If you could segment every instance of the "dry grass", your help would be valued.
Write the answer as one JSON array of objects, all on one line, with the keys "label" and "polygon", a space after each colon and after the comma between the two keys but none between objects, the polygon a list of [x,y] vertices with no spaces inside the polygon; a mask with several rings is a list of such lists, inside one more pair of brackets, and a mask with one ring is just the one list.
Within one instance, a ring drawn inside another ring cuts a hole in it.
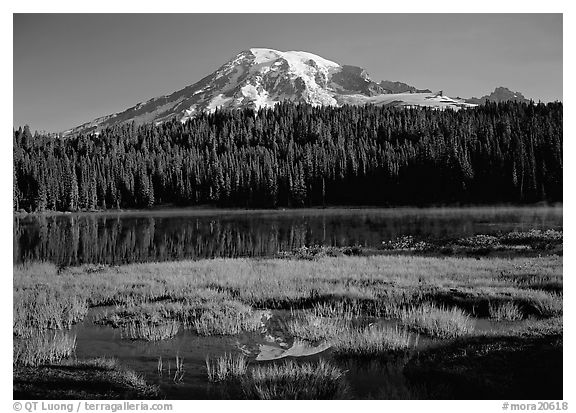
[{"label": "dry grass", "polygon": [[323,360],[315,364],[307,363],[301,364],[291,361],[280,364],[272,364],[255,367],[241,380],[244,396],[249,399],[281,400],[302,399],[335,399],[344,398],[347,393],[347,387],[344,380],[344,372],[338,368]]},{"label": "dry grass", "polygon": [[[190,329],[201,335],[232,335],[248,331],[254,331],[260,327],[262,311],[255,311],[249,306],[238,301],[230,299],[225,295],[219,294],[212,291],[211,294],[200,294],[191,296],[179,301],[163,301],[127,306],[118,306],[114,309],[103,314],[95,321],[98,323],[107,324],[124,329],[150,325],[167,325],[182,324],[185,329]],[[198,293],[204,293],[201,289]]]},{"label": "dry grass", "polygon": [[256,331],[261,325],[261,312],[255,311],[241,303],[236,303],[228,302],[228,304],[212,310],[203,312],[198,318],[194,320],[190,326],[197,334],[205,336],[216,335],[233,335],[245,332]]},{"label": "dry grass", "polygon": [[560,294],[547,293],[542,291],[536,290],[530,290],[530,295],[529,300],[531,305],[536,311],[538,315],[544,318],[554,317],[562,315],[563,311],[563,296]]},{"label": "dry grass", "polygon": [[19,336],[26,336],[31,331],[43,331],[51,329],[66,329],[71,327],[75,323],[83,319],[88,311],[88,306],[86,300],[79,296],[70,294],[66,291],[55,290],[46,285],[41,285],[35,288],[14,291],[13,312],[13,333]]},{"label": "dry grass", "polygon": [[68,365],[78,368],[92,368],[107,371],[109,378],[114,385],[136,390],[141,394],[150,397],[158,397],[159,391],[157,386],[148,384],[142,375],[132,370],[121,365],[118,359],[109,357],[100,357],[86,360],[75,360],[62,363]]},{"label": "dry grass", "polygon": [[83,360],[79,362],[76,362],[76,364],[81,364],[82,366],[89,367],[87,366],[99,368],[107,370],[111,370],[118,369],[120,366],[118,359],[111,357],[99,357],[87,360]]},{"label": "dry grass", "polygon": [[365,356],[382,354],[393,351],[405,350],[413,346],[417,338],[406,330],[396,327],[376,325],[370,325],[365,327],[354,325],[350,320],[338,318],[319,316],[317,310],[296,313],[287,325],[288,333],[295,337],[314,342],[324,341],[330,344],[338,355],[345,356]]},{"label": "dry grass", "polygon": [[226,354],[215,359],[206,358],[207,377],[210,382],[228,382],[239,383],[242,389],[244,397],[248,399],[284,400],[291,399],[329,399],[345,397],[347,391],[347,387],[344,381],[344,372],[338,368],[323,360],[313,364],[309,363],[299,364],[293,361],[276,364],[259,365],[250,369],[246,356]]},{"label": "dry grass", "polygon": [[233,380],[238,380],[243,377],[244,377],[247,371],[248,363],[247,358],[242,355],[225,354],[225,355],[218,357],[214,360],[211,360],[207,355],[206,360],[206,364],[208,379],[211,382],[219,382]]},{"label": "dry grass", "polygon": [[490,303],[489,308],[490,318],[500,321],[517,321],[523,319],[523,314],[517,304],[509,301],[502,303]]},{"label": "dry grass", "polygon": [[474,328],[473,323],[469,316],[461,310],[455,307],[451,308],[447,308],[428,303],[421,304],[423,305],[414,306],[402,309],[399,314],[400,321],[407,327],[433,337],[448,338],[452,338],[466,335],[472,332]]},{"label": "dry grass", "polygon": [[57,363],[69,357],[74,353],[76,346],[76,336],[61,332],[53,333],[38,333],[32,334],[25,338],[15,338],[13,349],[13,361],[14,365],[23,366],[34,366]]},{"label": "dry grass", "polygon": [[179,323],[175,321],[170,321],[165,323],[159,324],[142,323],[142,322],[133,321],[122,326],[121,333],[122,338],[126,338],[132,340],[136,340],[157,341],[169,339],[177,335],[179,331],[180,327]]},{"label": "dry grass", "polygon": [[345,330],[351,327],[348,321],[344,319],[325,317],[319,316],[312,312],[306,311],[292,317],[287,324],[287,330],[290,335],[295,337],[314,342],[326,340],[332,340]]},{"label": "dry grass", "polygon": [[333,347],[337,355],[344,356],[375,356],[390,352],[402,351],[414,346],[417,341],[417,336],[414,336],[406,330],[396,327],[387,327],[374,325],[361,328],[350,328],[343,331],[334,341]]},{"label": "dry grass", "polygon": [[[114,304],[119,306],[106,321],[117,327],[134,319],[156,324],[175,320],[203,335],[228,334],[257,330],[260,321],[255,310],[259,308],[313,309],[316,316],[350,320],[359,316],[396,317],[400,310],[419,306],[426,302],[435,302],[435,297],[450,296],[454,290],[465,292],[476,301],[500,301],[508,299],[542,317],[556,317],[562,310],[561,296],[531,287],[542,284],[542,280],[552,280],[557,291],[562,280],[562,258],[555,256],[510,259],[498,258],[483,259],[393,256],[349,257],[324,257],[318,260],[248,259],[223,259],[137,264],[114,267],[99,266],[96,273],[93,267],[74,267],[59,271],[52,265],[43,263],[14,266],[14,334],[23,336],[34,330],[65,329],[84,317],[89,307]],[[403,316],[424,331],[443,331],[442,327],[429,329],[422,325],[431,318],[412,309]],[[447,315],[436,309],[437,318],[458,318],[458,314]]]},{"label": "dry grass", "polygon": [[345,320],[350,321],[356,318],[359,318],[363,316],[361,309],[357,302],[353,302],[335,301],[337,302],[318,303],[313,306],[312,313],[317,317],[322,317],[337,318],[341,320]]},{"label": "dry grass", "polygon": [[109,358],[96,358],[98,359],[78,360],[74,359],[64,360],[59,363],[32,367],[15,366],[13,370],[13,391],[15,399],[66,400],[74,399],[81,400],[90,399],[94,400],[119,398],[124,399],[145,399],[160,398],[159,387],[147,383],[141,375],[120,365],[117,360]]},{"label": "dry grass", "polygon": [[86,273],[82,267],[69,268],[57,275],[48,270],[43,273],[44,264],[35,269],[33,265],[14,267],[14,279],[15,295],[27,290],[35,291],[48,290],[60,292],[64,296],[72,296],[87,300],[89,305],[117,304],[127,306],[166,300],[177,302],[193,297],[209,294],[228,297],[254,307],[311,307],[313,298],[328,297],[352,301],[379,301],[428,291],[433,287],[441,291],[448,291],[452,288],[489,288],[496,291],[502,288],[521,290],[513,279],[503,279],[500,274],[505,273],[510,278],[538,276],[561,276],[562,257],[503,259],[498,258],[484,259],[446,258],[403,256],[375,256],[371,257],[348,257],[326,258],[315,261],[279,260],[222,259],[124,265],[114,268],[107,268],[97,274]]},{"label": "dry grass", "polygon": [[[74,352],[75,340],[67,334],[49,331],[66,329],[83,318],[89,306],[116,305],[100,321],[122,329],[127,338],[161,340],[175,336],[179,327],[191,329],[201,335],[229,335],[258,330],[262,325],[261,308],[295,309],[287,330],[294,336],[312,341],[327,341],[338,356],[374,356],[410,349],[417,337],[410,330],[441,338],[458,337],[473,333],[473,324],[465,310],[480,302],[488,313],[488,303],[510,302],[509,308],[490,307],[490,313],[497,317],[515,317],[515,311],[523,311],[523,316],[536,315],[539,323],[513,334],[544,334],[547,321],[555,321],[554,331],[561,330],[562,298],[562,258],[555,256],[510,259],[494,258],[481,259],[400,256],[344,257],[321,257],[315,260],[251,259],[222,259],[125,265],[118,267],[75,267],[59,271],[50,264],[30,264],[14,267],[14,362],[16,366],[35,366],[45,363],[61,363]],[[246,397],[260,399],[341,398],[346,389],[343,371],[325,362],[313,364],[271,364],[250,368],[244,358],[227,356],[206,363],[210,381],[236,380]],[[361,325],[367,317],[395,318],[403,328]],[[117,378],[133,387],[146,386],[137,374],[128,372]],[[174,381],[181,380],[185,369],[181,368]]]}]

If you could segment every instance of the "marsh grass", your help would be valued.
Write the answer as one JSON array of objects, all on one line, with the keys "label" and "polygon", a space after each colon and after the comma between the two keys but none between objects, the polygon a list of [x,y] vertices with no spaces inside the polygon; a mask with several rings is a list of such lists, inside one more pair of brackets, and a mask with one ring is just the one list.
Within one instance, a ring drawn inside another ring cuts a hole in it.
[{"label": "marsh grass", "polygon": [[287,330],[290,335],[295,337],[314,342],[326,340],[332,340],[342,332],[350,327],[350,323],[346,319],[342,319],[319,316],[314,312],[305,312],[295,315],[287,322]]},{"label": "marsh grass", "polygon": [[32,334],[25,338],[15,338],[13,349],[13,361],[14,365],[29,366],[36,366],[57,363],[69,357],[74,353],[76,346],[76,336],[61,332],[56,332],[52,333],[38,333]]},{"label": "marsh grass", "polygon": [[25,336],[31,331],[44,331],[52,329],[68,329],[74,324],[82,320],[85,316],[88,310],[88,305],[86,301],[83,297],[63,291],[56,291],[45,285],[35,289],[28,289],[21,291],[15,291],[13,305],[13,333],[20,336]]},{"label": "marsh grass", "polygon": [[313,314],[317,317],[323,317],[336,318],[349,321],[363,316],[360,304],[356,301],[331,301],[333,302],[317,303],[315,304],[312,309]]},{"label": "marsh grass", "polygon": [[86,367],[90,366],[91,367],[99,368],[107,370],[113,370],[121,368],[118,359],[111,357],[98,357],[92,359],[77,361],[75,363]]},{"label": "marsh grass", "polygon": [[121,370],[117,370],[116,373],[117,380],[121,382],[125,385],[133,388],[138,389],[144,393],[155,393],[159,391],[155,387],[148,384],[142,375],[138,373],[133,370],[127,369],[123,369]]},{"label": "marsh grass", "polygon": [[545,318],[555,317],[563,314],[563,295],[559,294],[552,293],[548,293],[541,291],[536,290],[532,290],[530,295],[529,302],[539,316]]},{"label": "marsh grass", "polygon": [[242,355],[234,355],[226,353],[222,356],[217,357],[216,359],[212,360],[207,355],[206,360],[206,367],[209,382],[220,382],[234,380],[238,380],[245,376],[248,366],[248,361],[246,357]]},{"label": "marsh grass", "polygon": [[172,338],[178,334],[181,325],[175,321],[170,321],[160,324],[154,324],[143,322],[133,321],[127,324],[121,326],[121,336],[123,339],[153,341],[158,341]]},{"label": "marsh grass", "polygon": [[528,319],[525,323],[515,326],[516,327],[505,332],[510,336],[521,337],[532,337],[559,336],[563,336],[563,320],[562,316],[560,316],[547,319]]},{"label": "marsh grass", "polygon": [[281,400],[292,399],[329,399],[345,397],[347,391],[347,387],[344,381],[344,372],[338,368],[323,360],[313,364],[309,363],[299,364],[293,361],[276,364],[259,365],[249,369],[248,360],[244,355],[233,355],[228,353],[214,359],[206,358],[206,367],[208,379],[212,383],[224,382],[235,384],[240,384],[244,397],[248,399],[277,399]]},{"label": "marsh grass", "polygon": [[390,311],[390,315],[398,319],[403,328],[397,326],[386,326],[378,324],[365,326],[352,322],[352,318],[343,318],[327,317],[319,314],[338,314],[338,312],[325,311],[325,307],[318,307],[310,310],[297,313],[293,311],[292,317],[287,324],[287,332],[295,337],[315,342],[322,341],[328,341],[338,355],[358,356],[382,354],[389,352],[406,350],[415,345],[417,337],[410,333],[408,329],[423,333],[432,337],[447,338],[453,338],[468,334],[473,331],[473,322],[465,312],[456,307],[449,308],[429,303],[404,307],[395,306]]},{"label": "marsh grass", "polygon": [[[102,324],[107,324],[117,328],[121,328],[135,338],[146,338],[148,331],[148,326],[153,329],[160,327],[170,327],[181,323],[184,329],[190,329],[201,335],[207,336],[212,335],[232,335],[247,331],[256,331],[261,325],[262,312],[253,310],[249,305],[229,299],[222,299],[222,295],[216,295],[211,297],[193,296],[181,301],[163,301],[130,306],[116,306],[116,308],[101,315],[95,322]],[[139,330],[143,330],[141,335]]]},{"label": "marsh grass", "polygon": [[184,359],[177,354],[175,358],[175,370],[173,378],[174,383],[179,383],[183,381],[185,371],[184,368]]},{"label": "marsh grass", "polygon": [[158,398],[160,394],[158,387],[147,383],[141,375],[121,365],[116,358],[79,359],[65,359],[58,363],[29,367],[21,365],[13,367],[13,387],[14,397],[19,399],[26,398],[47,400],[80,399],[108,399],[112,398],[143,399]]},{"label": "marsh grass", "polygon": [[122,387],[138,391],[141,395],[145,395],[149,397],[153,397],[159,395],[159,390],[157,386],[148,384],[142,375],[133,370],[121,365],[118,359],[111,357],[100,357],[86,360],[77,360],[69,361],[63,364],[79,368],[89,369],[92,368],[108,372],[107,376],[111,382]]},{"label": "marsh grass", "polygon": [[508,301],[503,303],[490,303],[489,308],[490,318],[494,319],[498,321],[517,321],[523,319],[523,314],[520,309],[518,305],[512,302]]},{"label": "marsh grass", "polygon": [[[498,258],[480,259],[445,257],[397,256],[343,256],[303,260],[265,259],[225,259],[137,264],[114,267],[77,267],[60,269],[44,263],[14,266],[14,308],[13,333],[20,338],[35,331],[64,329],[81,320],[90,306],[117,305],[102,321],[116,327],[136,321],[156,325],[176,321],[202,335],[237,334],[244,331],[256,331],[261,325],[259,310],[269,308],[312,310],[316,317],[351,320],[363,317],[401,318],[419,331],[447,336],[457,335],[466,330],[465,317],[450,307],[457,307],[470,313],[479,302],[487,316],[489,302],[507,299],[518,305],[526,316],[553,317],[562,313],[562,258],[557,256],[533,258]],[[428,302],[437,304],[431,315],[415,310]],[[546,279],[555,285],[543,285],[543,289],[554,287],[554,294],[537,289]],[[446,300],[457,295],[457,299]]]},{"label": "marsh grass", "polygon": [[161,356],[159,356],[157,364],[157,371],[159,375],[162,375],[163,373],[164,367],[163,360]]},{"label": "marsh grass", "polygon": [[416,343],[417,337],[406,330],[397,326],[368,325],[368,326],[355,325],[351,319],[347,319],[319,316],[316,310],[295,313],[287,325],[287,330],[290,335],[313,342],[328,342],[339,356],[361,356],[380,355],[390,352],[406,350]]},{"label": "marsh grass", "polygon": [[[399,307],[420,303],[423,297],[433,291],[437,294],[449,294],[452,290],[465,288],[473,292],[479,288],[492,296],[504,290],[514,297],[525,289],[514,280],[521,279],[528,283],[531,278],[549,276],[561,282],[562,257],[505,259],[501,258],[482,259],[393,256],[351,257],[345,256],[315,260],[276,260],[221,259],[164,263],[134,264],[113,268],[106,268],[96,274],[86,273],[81,267],[64,269],[59,275],[52,274],[43,263],[37,269],[32,265],[14,267],[14,331],[29,326],[36,328],[65,328],[84,316],[87,306],[107,305],[114,304],[129,311],[140,309],[156,314],[160,318],[176,319],[189,326],[206,311],[217,311],[220,303],[228,301],[251,308],[289,308],[309,309],[324,303],[343,301],[351,303],[345,311],[378,317],[395,311]],[[132,316],[118,312],[119,322]],[[43,302],[57,308],[52,309],[36,305]],[[340,309],[324,308],[325,314]],[[503,272],[508,278],[499,277]],[[239,307],[237,312],[246,312]]]},{"label": "marsh grass", "polygon": [[[247,332],[256,331],[261,325],[261,317],[262,315],[260,311],[254,311],[238,302],[239,306],[224,306],[220,309],[216,309],[203,312],[197,319],[193,320],[189,327],[198,334],[203,336],[220,335],[234,335],[243,332]],[[241,311],[238,311],[238,307],[243,307]]]},{"label": "marsh grass", "polygon": [[471,319],[465,312],[456,307],[448,308],[429,303],[425,303],[420,305],[404,308],[400,311],[399,316],[401,323],[409,328],[426,334],[432,337],[447,338],[454,338],[469,334],[473,331],[474,325]]},{"label": "marsh grass", "polygon": [[[310,260],[276,259],[221,259],[124,265],[117,267],[79,267],[59,269],[45,263],[14,266],[14,371],[28,370],[27,374],[39,374],[43,364],[66,363],[74,351],[75,339],[61,332],[84,318],[89,307],[114,306],[98,321],[121,329],[126,338],[159,340],[174,337],[179,328],[190,329],[201,335],[231,335],[262,328],[262,309],[275,308],[294,311],[286,326],[293,336],[311,341],[327,341],[337,357],[375,358],[394,352],[407,354],[419,337],[415,332],[448,339],[473,333],[473,323],[468,314],[490,315],[489,303],[511,302],[510,309],[491,308],[493,313],[509,318],[515,305],[528,320],[513,331],[515,335],[545,335],[562,331],[562,257],[552,255],[534,258],[462,258],[389,255],[385,256],[320,256]],[[346,389],[343,371],[325,362],[303,365],[292,362],[251,367],[246,360],[224,355],[222,360],[208,360],[206,366],[210,381],[231,382],[249,398],[340,398]],[[110,373],[101,379],[106,382],[125,383],[124,387],[148,389],[140,375],[110,366]],[[175,369],[169,367],[176,383],[181,379],[184,368],[182,360],[177,360]],[[379,324],[365,326],[371,318],[390,318],[398,327]],[[83,381],[93,383],[91,373],[96,367],[87,366]],[[174,359],[159,361],[159,372],[174,364]],[[475,239],[470,244],[481,244],[490,240]],[[478,314],[473,308],[479,304],[482,308]]]},{"label": "marsh grass", "polygon": [[393,352],[404,351],[417,345],[418,339],[417,335],[411,334],[408,330],[397,327],[388,327],[375,325],[371,325],[366,327],[354,327],[343,330],[333,341],[333,348],[336,355],[341,356],[375,356]]},{"label": "marsh grass", "polygon": [[528,277],[519,277],[515,279],[517,285],[523,288],[534,290],[544,291],[550,293],[554,293],[558,294],[562,292],[563,288],[562,276],[552,275],[533,275]]},{"label": "marsh grass", "polygon": [[241,381],[242,389],[245,397],[249,399],[281,400],[300,399],[337,399],[346,397],[348,391],[344,376],[345,372],[326,361],[321,360],[316,363],[306,363],[300,364],[290,361],[279,364],[270,364],[253,368]]},{"label": "marsh grass", "polygon": [[93,367],[99,369],[106,370],[114,373],[114,379],[126,386],[134,388],[143,389],[149,391],[155,387],[148,385],[143,376],[132,370],[121,365],[118,359],[111,357],[100,357],[94,359],[71,361],[68,365],[79,367]]}]

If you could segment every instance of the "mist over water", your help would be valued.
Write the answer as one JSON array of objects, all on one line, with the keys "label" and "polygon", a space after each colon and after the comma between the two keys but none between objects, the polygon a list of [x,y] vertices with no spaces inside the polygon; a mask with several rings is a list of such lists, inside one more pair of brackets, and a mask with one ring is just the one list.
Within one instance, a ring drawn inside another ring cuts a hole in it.
[{"label": "mist over water", "polygon": [[14,263],[33,261],[50,261],[64,266],[88,263],[105,264],[227,257],[271,257],[279,252],[312,245],[339,246],[361,245],[367,247],[378,247],[385,241],[408,235],[425,238],[456,238],[479,234],[493,234],[515,230],[544,229],[562,229],[562,207],[504,207],[401,209],[348,209],[340,208],[293,210],[235,211],[213,210],[160,210],[132,213],[97,213],[14,217]]}]

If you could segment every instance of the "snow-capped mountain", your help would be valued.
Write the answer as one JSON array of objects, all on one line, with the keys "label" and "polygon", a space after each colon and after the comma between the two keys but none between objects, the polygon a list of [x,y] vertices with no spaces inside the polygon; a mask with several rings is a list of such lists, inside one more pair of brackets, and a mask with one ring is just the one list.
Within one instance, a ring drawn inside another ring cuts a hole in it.
[{"label": "snow-capped mountain", "polygon": [[183,122],[201,111],[214,111],[218,108],[226,109],[270,107],[281,101],[301,102],[316,105],[371,104],[380,105],[425,106],[456,109],[474,106],[459,99],[448,98],[440,93],[433,94],[428,90],[419,90],[405,83],[384,81],[379,84],[370,79],[366,71],[359,67],[339,64],[308,52],[294,51],[285,52],[262,48],[253,48],[240,53],[217,70],[200,81],[168,95],[154,98],[119,113],[100,117],[63,133],[67,134],[81,132],[94,132],[115,124],[134,121],[138,124],[149,122],[161,122],[175,117]]}]

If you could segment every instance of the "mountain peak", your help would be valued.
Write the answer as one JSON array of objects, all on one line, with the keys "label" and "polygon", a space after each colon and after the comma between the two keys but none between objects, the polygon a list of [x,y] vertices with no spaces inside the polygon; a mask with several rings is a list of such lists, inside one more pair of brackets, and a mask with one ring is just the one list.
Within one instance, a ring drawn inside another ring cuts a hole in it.
[{"label": "mountain peak", "polygon": [[302,51],[285,51],[285,52],[267,48],[252,48],[248,51],[255,57],[255,64],[261,64],[275,61],[278,59],[284,59],[293,64],[297,62],[306,63],[311,61],[321,66],[337,68],[341,66],[339,64],[311,53]]},{"label": "mountain peak", "polygon": [[518,101],[528,103],[529,99],[525,98],[523,94],[519,92],[514,92],[503,86],[499,86],[494,89],[494,91],[488,95],[485,95],[480,98],[473,97],[466,100],[466,102],[476,104],[481,104],[487,101],[497,102],[514,101]]},{"label": "mountain peak", "polygon": [[259,64],[264,63],[275,60],[281,57],[281,52],[273,49],[263,48],[252,48],[247,50],[255,59],[254,63]]}]

